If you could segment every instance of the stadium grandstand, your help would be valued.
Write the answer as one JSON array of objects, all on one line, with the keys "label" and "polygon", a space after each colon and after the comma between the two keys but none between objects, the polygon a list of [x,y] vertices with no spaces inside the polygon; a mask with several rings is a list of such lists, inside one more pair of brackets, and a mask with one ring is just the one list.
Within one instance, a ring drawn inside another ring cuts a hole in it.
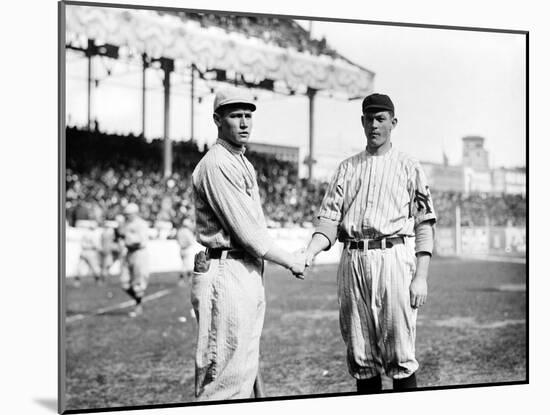
[{"label": "stadium grandstand", "polygon": [[[66,204],[69,223],[73,224],[79,219],[91,219],[100,212],[105,219],[113,220],[127,202],[138,203],[146,219],[152,224],[161,219],[178,225],[184,218],[193,216],[192,194],[190,177],[194,167],[207,149],[201,151],[195,142],[174,142],[174,170],[171,177],[165,179],[161,173],[162,155],[162,139],[149,141],[133,135],[124,136],[92,132],[74,127],[68,127],[66,132],[67,138]],[[327,181],[310,181],[299,179],[297,163],[279,159],[276,155],[253,152],[246,153],[256,167],[261,195],[265,212],[271,227],[300,226],[311,226],[327,186]],[[462,209],[461,222],[463,226],[525,226],[526,210],[526,198],[520,194],[466,193],[433,189],[435,208],[439,217],[439,226],[454,226],[456,206]]]},{"label": "stadium grandstand", "polygon": [[[69,109],[64,137],[66,150],[65,204],[67,224],[73,236],[79,223],[95,222],[100,225],[116,226],[116,218],[130,202],[138,204],[141,214],[158,236],[173,237],[185,219],[194,219],[191,179],[192,171],[207,149],[194,135],[194,106],[202,98],[194,94],[202,89],[211,95],[217,88],[229,85],[290,96],[300,95],[308,98],[309,106],[307,155],[301,159],[299,148],[252,142],[246,152],[257,172],[260,195],[268,226],[280,231],[277,237],[296,242],[308,236],[301,231],[310,230],[326,189],[328,177],[312,174],[316,162],[314,128],[315,97],[320,92],[330,94],[331,99],[353,100],[373,91],[374,73],[352,62],[330,47],[324,38],[314,39],[304,24],[289,18],[192,11],[127,10],[115,8],[74,5],[66,8],[66,29],[64,41],[67,53],[87,61],[87,123],[71,122]],[[507,190],[520,174],[513,171],[484,172],[468,171],[468,191],[462,191],[466,182],[463,167],[445,165],[427,165],[433,188],[435,208],[439,218],[438,228],[451,230],[439,238],[447,247],[436,252],[459,253],[460,228],[514,228],[521,237],[517,240],[525,241],[526,193],[484,192],[473,186],[481,176],[486,183],[499,182],[499,189]],[[142,72],[142,80],[131,86],[142,95],[141,132],[107,132],[92,113],[92,105],[102,105],[93,95],[98,77],[91,62],[99,58],[106,68],[112,68],[111,62],[120,62]],[[145,134],[147,84],[146,71],[156,72],[162,80],[163,102],[163,132],[161,136],[149,137]],[[177,75],[177,82],[189,86],[190,134],[179,141],[172,141],[170,113],[183,108],[171,107],[172,75]],[[302,161],[308,166],[307,178],[302,178],[299,172]],[[486,245],[496,237],[485,232]],[[502,238],[510,241],[509,232],[502,231]],[[477,234],[471,233],[471,241],[479,240]],[[475,152],[483,141],[477,138]],[[508,241],[498,246],[511,246]]]},{"label": "stadium grandstand", "polygon": [[202,12],[203,13],[195,12],[157,11],[161,15],[165,14],[178,16],[184,21],[191,21],[198,22],[202,28],[214,27],[221,28],[228,32],[237,32],[249,38],[258,38],[269,44],[275,45],[279,47],[292,48],[300,52],[308,52],[313,55],[326,55],[336,58],[344,58],[328,45],[325,38],[315,39],[311,37],[309,31],[299,25],[296,21],[288,19],[268,16],[249,15],[251,16],[225,14]]},{"label": "stadium grandstand", "polygon": [[[255,90],[264,90],[288,96],[297,95],[307,96],[309,104],[309,148],[305,161],[308,166],[308,178],[312,179],[315,162],[314,143],[315,98],[320,91],[345,100],[362,98],[372,90],[375,73],[352,62],[329,47],[325,38],[317,39],[293,19],[268,16],[231,15],[227,13],[159,11],[142,10],[128,11],[104,7],[72,6],[66,9],[67,30],[65,34],[66,49],[87,58],[87,128],[91,131],[94,120],[91,113],[94,78],[92,60],[99,56],[103,61],[119,61],[141,65],[143,74],[140,86],[142,90],[142,135],[145,135],[146,103],[147,83],[145,73],[148,69],[158,72],[163,78],[164,109],[163,174],[169,176],[172,170],[172,152],[170,126],[172,74],[177,75],[181,81],[190,85],[191,134],[190,139],[194,138],[194,107],[197,91],[206,88],[212,94],[222,83]],[[113,30],[122,26],[128,29]],[[107,69],[107,78],[112,73]]]}]

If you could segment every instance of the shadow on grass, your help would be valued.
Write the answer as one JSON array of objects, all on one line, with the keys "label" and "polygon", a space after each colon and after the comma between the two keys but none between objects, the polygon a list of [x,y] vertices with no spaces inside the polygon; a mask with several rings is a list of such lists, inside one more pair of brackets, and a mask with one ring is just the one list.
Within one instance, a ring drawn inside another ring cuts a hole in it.
[{"label": "shadow on grass", "polygon": [[99,317],[115,317],[128,316],[128,313],[134,308],[132,307],[127,307],[127,308],[116,310],[107,311],[102,313],[97,316]]}]

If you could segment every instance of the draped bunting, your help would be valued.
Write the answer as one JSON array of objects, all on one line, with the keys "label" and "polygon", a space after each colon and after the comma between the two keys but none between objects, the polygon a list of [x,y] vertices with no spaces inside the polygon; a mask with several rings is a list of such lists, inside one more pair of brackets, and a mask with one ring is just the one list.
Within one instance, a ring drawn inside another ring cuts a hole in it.
[{"label": "draped bunting", "polygon": [[153,11],[66,5],[66,37],[68,45],[78,43],[82,38],[93,39],[98,43],[107,43],[127,48],[139,54],[144,53],[154,58],[164,57],[174,59],[176,63],[188,66],[193,63],[202,71],[216,69],[236,72],[242,74],[248,82],[258,82],[265,79],[285,82],[290,89],[310,88],[344,94],[350,97],[364,96],[371,92],[374,73],[354,65],[343,59],[324,55],[315,56],[307,52],[299,52],[292,48],[284,48],[267,43],[258,38],[250,37],[234,32],[229,32],[217,27],[204,28],[194,21],[185,21],[174,15],[161,15]]}]

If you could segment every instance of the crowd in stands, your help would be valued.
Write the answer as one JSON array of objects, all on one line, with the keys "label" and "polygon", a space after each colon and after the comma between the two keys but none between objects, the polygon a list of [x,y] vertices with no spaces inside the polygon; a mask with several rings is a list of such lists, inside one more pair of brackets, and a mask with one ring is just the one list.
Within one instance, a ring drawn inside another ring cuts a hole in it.
[{"label": "crowd in stands", "polygon": [[67,131],[66,172],[66,200],[67,218],[70,224],[74,224],[78,219],[113,220],[120,214],[127,203],[137,203],[140,207],[142,216],[151,223],[158,221],[169,221],[178,226],[185,218],[193,216],[193,206],[190,173],[202,155],[194,143],[178,142],[174,144],[174,172],[170,178],[164,179],[162,171],[163,144],[161,140],[146,141],[143,137],[111,135],[91,132],[69,127]]},{"label": "crowd in stands", "polygon": [[[194,142],[173,142],[173,175],[167,179],[163,177],[162,163],[163,145],[161,140],[147,141],[141,137],[130,135],[124,136],[87,131],[69,126],[66,136],[66,203],[67,219],[72,226],[79,219],[114,220],[127,203],[134,202],[140,206],[142,216],[152,225],[158,221],[172,222],[178,228],[185,218],[194,218],[194,206],[191,181],[191,173],[203,154]],[[266,218],[270,227],[311,226],[327,187],[327,182],[309,182],[298,177],[298,166],[289,162],[277,160],[272,156],[248,151],[246,154],[256,169],[260,195]],[[520,195],[465,194],[456,192],[442,192],[432,189],[434,205],[438,218],[438,226],[455,226],[456,206],[460,207],[461,225],[466,226],[525,226],[526,214],[526,198]]]},{"label": "crowd in stands", "polygon": [[[194,142],[173,142],[173,175],[169,178],[164,178],[162,164],[163,144],[161,140],[147,141],[141,137],[99,133],[68,127],[67,131],[66,172],[66,206],[68,223],[72,225],[79,219],[114,220],[128,202],[138,203],[142,216],[152,224],[158,221],[169,221],[178,227],[185,218],[194,218],[194,203],[192,199],[191,173],[203,154]],[[258,183],[267,221],[271,227],[310,225],[324,193],[325,185],[309,184],[304,180],[299,180],[297,165],[259,153],[247,152],[247,156],[256,169]]]},{"label": "crowd in stands", "polygon": [[307,52],[317,56],[321,54],[337,57],[336,51],[328,46],[325,38],[317,39],[311,38],[308,31],[303,28],[292,19],[280,18],[269,16],[249,16],[225,14],[186,12],[163,12],[166,13],[175,14],[183,20],[190,20],[198,22],[203,27],[218,27],[230,32],[235,32],[240,33],[248,37],[258,38],[267,43],[273,44],[280,47],[286,48],[291,47],[300,52]]}]

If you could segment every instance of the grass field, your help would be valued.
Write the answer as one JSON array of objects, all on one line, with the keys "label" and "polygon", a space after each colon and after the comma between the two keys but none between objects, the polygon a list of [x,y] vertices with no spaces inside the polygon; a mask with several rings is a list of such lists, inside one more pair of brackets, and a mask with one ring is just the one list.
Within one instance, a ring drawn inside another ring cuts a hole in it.
[{"label": "grass field", "polygon": [[[66,361],[67,410],[189,402],[193,400],[194,370],[193,358],[196,324],[191,312],[189,285],[179,286],[176,275],[152,276],[147,293],[159,295],[144,304],[145,314],[132,320],[126,316],[129,309],[111,307],[129,301],[114,279],[101,287],[87,279],[77,288],[67,282]],[[417,357],[420,363],[418,378],[420,387],[447,386],[483,383],[526,381],[526,268],[525,264],[435,258],[430,269],[429,294],[428,303],[419,311],[417,334]],[[352,392],[355,385],[346,368],[343,342],[339,331],[335,280],[336,266],[316,266],[305,281],[296,280],[282,268],[267,265],[265,278],[267,309],[261,346],[261,370],[268,397]]]}]

